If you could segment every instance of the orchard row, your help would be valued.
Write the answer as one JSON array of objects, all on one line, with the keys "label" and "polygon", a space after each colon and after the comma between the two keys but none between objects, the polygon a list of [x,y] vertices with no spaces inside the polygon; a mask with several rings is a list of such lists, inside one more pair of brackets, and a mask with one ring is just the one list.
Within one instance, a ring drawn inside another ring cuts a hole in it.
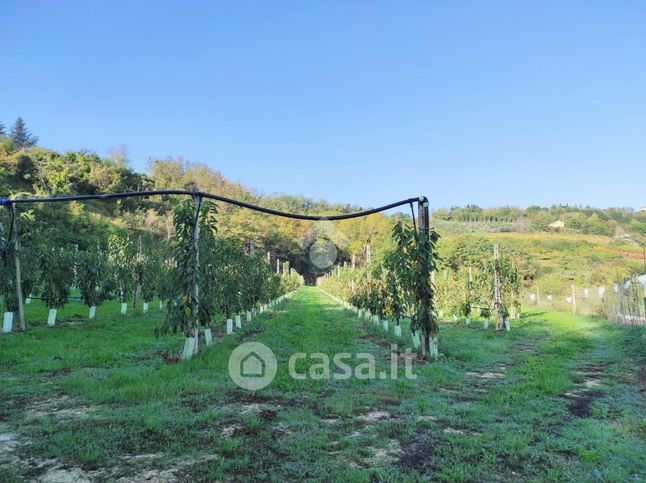
[{"label": "orchard row", "polygon": [[115,233],[81,250],[74,244],[52,246],[46,233],[29,232],[29,219],[21,220],[22,232],[19,243],[15,243],[16,229],[2,229],[2,262],[0,266],[0,292],[5,313],[4,329],[11,328],[13,313],[19,310],[20,299],[39,297],[50,310],[48,325],[55,325],[57,311],[68,303],[73,289],[77,289],[81,300],[89,309],[89,318],[94,318],[97,308],[110,299],[120,301],[122,314],[126,313],[128,304],[141,302],[145,312],[154,298],[163,301],[167,310],[164,323],[156,329],[157,334],[180,330],[189,338],[197,337],[199,327],[209,330],[212,324],[236,319],[238,324],[242,314],[247,318],[276,301],[302,283],[301,277],[284,265],[281,274],[273,270],[266,257],[234,240],[216,234],[216,205],[211,203],[195,203],[188,199],[176,204],[173,211],[175,238],[168,240],[159,238],[147,231],[136,235],[126,232]]},{"label": "orchard row", "polygon": [[348,304],[363,316],[383,324],[384,328],[388,328],[388,321],[393,321],[394,334],[401,337],[401,321],[405,318],[411,320],[411,330],[415,345],[419,346],[419,331],[428,332],[421,320],[424,313],[420,300],[420,288],[430,287],[430,343],[427,348],[432,358],[438,353],[437,322],[442,317],[462,318],[469,322],[471,317],[477,313],[485,319],[484,328],[488,328],[490,318],[494,317],[497,329],[509,329],[509,317],[520,313],[520,297],[521,281],[516,267],[504,257],[500,257],[496,246],[492,257],[484,259],[478,264],[455,271],[436,272],[435,244],[439,238],[432,231],[428,237],[428,249],[424,252],[422,234],[411,227],[399,222],[393,230],[394,246],[380,257],[374,257],[363,267],[339,266],[317,282],[323,289]]}]

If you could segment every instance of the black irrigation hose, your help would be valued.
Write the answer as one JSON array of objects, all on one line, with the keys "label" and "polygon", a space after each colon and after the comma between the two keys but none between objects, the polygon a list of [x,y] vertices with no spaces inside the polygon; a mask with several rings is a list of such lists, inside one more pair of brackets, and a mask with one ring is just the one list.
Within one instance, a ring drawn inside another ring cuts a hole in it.
[{"label": "black irrigation hose", "polygon": [[259,206],[246,202],[204,192],[187,190],[156,190],[152,191],[144,191],[116,193],[52,197],[20,198],[16,199],[0,198],[0,206],[30,203],[43,203],[100,200],[121,199],[135,197],[144,197],[164,195],[180,195],[206,198],[249,209],[267,214],[294,219],[316,221],[328,220],[335,221],[361,217],[409,204],[426,201],[424,197],[410,198],[376,208],[342,215],[319,216],[290,213]]}]

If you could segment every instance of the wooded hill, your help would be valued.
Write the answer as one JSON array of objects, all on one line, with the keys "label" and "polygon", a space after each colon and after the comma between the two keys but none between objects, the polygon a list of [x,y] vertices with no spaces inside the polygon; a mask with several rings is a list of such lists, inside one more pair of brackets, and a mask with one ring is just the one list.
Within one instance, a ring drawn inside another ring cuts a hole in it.
[{"label": "wooded hill", "polygon": [[[432,224],[442,236],[439,247],[443,267],[454,270],[476,258],[488,256],[493,240],[501,244],[501,250],[517,262],[526,287],[541,283],[544,290],[554,292],[565,291],[570,281],[591,285],[608,283],[641,270],[639,237],[646,233],[646,214],[627,209],[601,209],[560,206],[548,208],[532,207],[524,210],[509,207],[484,209],[471,205],[464,208],[438,209],[433,212]],[[118,152],[103,158],[90,151],[71,151],[60,153],[35,145],[37,140],[22,124],[20,133],[0,131],[0,197],[28,194],[50,196],[162,189],[190,189],[197,186],[200,190],[290,212],[325,215],[346,213],[360,210],[358,206],[333,204],[300,196],[276,195],[266,196],[226,178],[222,173],[204,164],[171,157],[150,161],[147,174],[135,172],[129,165],[125,155]],[[350,262],[353,255],[359,265],[365,260],[367,244],[371,246],[372,256],[380,256],[390,243],[390,233],[396,220],[411,217],[407,213],[377,214],[364,218],[332,223],[310,222],[273,217],[218,202],[218,229],[221,235],[243,242],[252,241],[257,249],[289,262],[300,273],[312,279],[324,271],[311,263],[309,253],[315,239],[326,238],[334,242],[338,251],[337,263]],[[23,214],[38,224],[47,225],[53,243],[78,245],[80,249],[104,243],[110,233],[148,231],[161,238],[173,238],[172,197],[155,197],[148,199],[135,199],[32,206]],[[565,228],[554,230],[547,225],[556,220],[564,220]],[[614,233],[631,233],[633,239],[617,238]]]}]

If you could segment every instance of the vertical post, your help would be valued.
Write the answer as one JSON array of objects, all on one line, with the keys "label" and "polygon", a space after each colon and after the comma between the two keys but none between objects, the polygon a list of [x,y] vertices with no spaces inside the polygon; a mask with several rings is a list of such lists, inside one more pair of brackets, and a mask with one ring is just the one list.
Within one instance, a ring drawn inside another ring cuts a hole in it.
[{"label": "vertical post", "polygon": [[624,304],[623,297],[623,284],[625,283],[625,279],[623,280],[622,280],[621,284],[617,284],[618,293],[619,299],[619,304],[620,316],[621,320],[625,325],[626,323],[626,317]]},{"label": "vertical post", "polygon": [[356,267],[356,256],[353,252],[352,257],[352,269],[355,269]]},{"label": "vertical post", "polygon": [[195,340],[193,350],[194,355],[198,352],[199,332],[199,253],[199,246],[200,228],[199,219],[202,197],[198,195],[193,195],[194,214],[193,242],[195,254],[194,279],[194,287],[195,309],[196,318],[194,330],[194,336]]},{"label": "vertical post", "polygon": [[[135,289],[133,304],[133,313],[136,312],[137,302],[141,296],[141,280],[137,276],[137,285]],[[142,235],[140,234],[137,241],[137,252],[136,259],[137,263],[141,263],[143,256],[143,248]]]},{"label": "vertical post", "polygon": [[573,314],[576,314],[577,306],[576,295],[575,290],[575,286],[573,282],[571,285],[572,309]]},{"label": "vertical post", "polygon": [[538,285],[536,288],[537,304],[539,307],[541,304],[540,291],[538,287]]},{"label": "vertical post", "polygon": [[497,331],[502,330],[505,321],[505,317],[502,296],[502,287],[500,273],[500,262],[499,245],[495,243],[493,247],[494,263],[494,299],[495,321],[495,330]]},{"label": "vertical post", "polygon": [[[429,243],[429,206],[427,198],[423,196],[420,196],[418,202],[418,223],[421,241],[421,243],[425,244]],[[422,346],[422,354],[424,355],[428,354],[431,357],[437,357],[438,353],[437,342],[437,337],[435,333],[433,333],[432,320],[430,320],[423,329],[423,336],[424,340]],[[421,301],[425,306],[431,304],[430,300]],[[430,284],[431,273],[427,273],[428,279],[426,282]],[[422,253],[418,253],[418,257],[422,257]],[[432,317],[433,313],[429,313],[428,316]]]},{"label": "vertical post", "polygon": [[16,295],[18,304],[19,320],[19,326],[21,332],[26,330],[25,324],[24,308],[22,292],[21,269],[19,255],[19,235],[16,209],[14,204],[10,204],[8,207],[11,211],[12,229],[14,236],[14,262],[15,268],[16,290]]}]

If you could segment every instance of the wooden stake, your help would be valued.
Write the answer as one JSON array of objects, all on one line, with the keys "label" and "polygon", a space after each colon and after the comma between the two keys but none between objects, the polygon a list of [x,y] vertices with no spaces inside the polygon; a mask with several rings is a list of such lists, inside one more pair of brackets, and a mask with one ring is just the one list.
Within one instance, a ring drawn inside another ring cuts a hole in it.
[{"label": "wooden stake", "polygon": [[14,262],[15,268],[16,290],[16,295],[18,304],[19,320],[19,328],[21,332],[26,330],[24,313],[24,309],[22,293],[21,270],[19,255],[18,256],[19,248],[19,238],[17,216],[15,205],[11,204],[9,208],[12,210],[12,221],[14,237]]},{"label": "wooden stake", "polygon": [[[133,313],[136,312],[137,303],[141,295],[141,281],[137,278],[137,285],[135,289],[133,304]],[[141,263],[143,256],[143,246],[142,235],[140,234],[137,241],[137,252],[136,259],[137,263]]]},{"label": "wooden stake", "polygon": [[576,308],[577,310],[576,304],[578,303],[576,302],[575,285],[573,284],[571,284],[572,304],[572,310],[573,314],[576,314]]},{"label": "wooden stake", "polygon": [[503,329],[504,321],[505,317],[503,309],[502,288],[500,273],[500,264],[499,245],[495,243],[493,247],[494,261],[494,300],[495,322],[495,330],[498,331]]},{"label": "wooden stake", "polygon": [[193,196],[194,210],[194,218],[193,241],[194,249],[196,254],[194,272],[194,284],[195,310],[197,318],[194,329],[194,335],[195,341],[193,349],[194,354],[198,352],[199,324],[199,298],[199,286],[198,282],[199,260],[199,244],[200,230],[199,217],[202,199],[200,196],[195,195]]}]

